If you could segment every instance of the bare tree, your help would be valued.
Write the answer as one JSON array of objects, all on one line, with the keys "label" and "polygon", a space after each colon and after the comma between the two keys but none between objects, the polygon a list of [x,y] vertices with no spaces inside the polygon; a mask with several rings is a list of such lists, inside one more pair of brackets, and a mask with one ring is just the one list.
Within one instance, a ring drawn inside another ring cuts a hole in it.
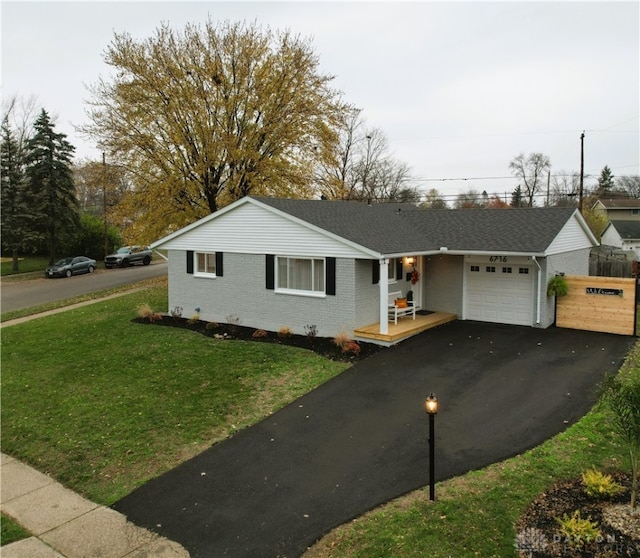
[{"label": "bare tree", "polygon": [[631,197],[636,199],[640,198],[640,176],[636,175],[629,175],[625,176],[620,176],[616,178],[616,189],[624,191]]},{"label": "bare tree", "polygon": [[560,173],[553,176],[549,202],[549,205],[560,207],[577,207],[578,203],[579,188],[580,182],[580,175],[576,172],[571,173],[567,171],[560,171]]},{"label": "bare tree", "polygon": [[408,201],[416,204],[421,198],[417,188],[410,186],[410,167],[405,163],[390,156],[388,140],[383,131],[378,128],[368,128],[360,110],[352,109],[347,119],[345,119],[338,143],[331,152],[320,156],[316,174],[316,182],[322,195],[330,199],[364,199],[380,201]]},{"label": "bare tree", "polygon": [[[481,208],[485,206],[486,200],[482,193],[474,189],[470,189],[457,195],[457,197],[454,205],[456,209],[475,208]],[[486,195],[486,191],[484,194]]]},{"label": "bare tree", "polygon": [[423,203],[422,201],[421,207],[427,209],[447,209],[448,207],[446,202],[438,190],[432,187],[425,195]]},{"label": "bare tree", "polygon": [[541,153],[532,153],[526,156],[523,152],[512,160],[509,164],[512,174],[522,182],[523,186],[522,192],[529,207],[534,206],[534,199],[536,195],[541,189],[542,185],[546,183],[547,175],[551,165],[549,157]]},{"label": "bare tree", "polygon": [[3,102],[2,115],[1,121],[6,122],[11,129],[19,148],[18,156],[22,156],[22,151],[27,140],[33,134],[33,123],[39,110],[37,97],[33,96],[25,98],[15,96]]}]

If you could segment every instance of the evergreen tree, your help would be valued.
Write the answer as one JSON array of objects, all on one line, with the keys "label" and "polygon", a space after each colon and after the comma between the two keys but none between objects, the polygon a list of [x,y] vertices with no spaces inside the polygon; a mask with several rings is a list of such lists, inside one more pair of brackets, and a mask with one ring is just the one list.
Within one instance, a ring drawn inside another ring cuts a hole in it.
[{"label": "evergreen tree", "polygon": [[22,147],[12,131],[7,117],[4,117],[1,128],[0,186],[0,201],[2,208],[2,219],[0,223],[0,231],[3,247],[11,252],[13,261],[12,267],[13,271],[19,271],[19,262],[18,255],[20,250],[33,249],[39,240],[41,240],[34,227],[34,212],[26,196]]},{"label": "evergreen tree", "polygon": [[602,170],[600,175],[598,179],[598,191],[599,195],[605,195],[614,188],[614,176],[610,168],[606,165]]},{"label": "evergreen tree", "polygon": [[511,200],[511,206],[515,208],[523,207],[524,203],[522,189],[519,184],[512,193]]},{"label": "evergreen tree", "polygon": [[43,108],[34,125],[34,135],[27,140],[25,148],[25,160],[28,197],[37,214],[37,229],[44,237],[50,262],[54,264],[57,248],[65,237],[73,235],[78,223],[78,205],[71,166],[71,158],[75,149],[66,139],[65,134],[55,132],[54,126],[46,112]]}]

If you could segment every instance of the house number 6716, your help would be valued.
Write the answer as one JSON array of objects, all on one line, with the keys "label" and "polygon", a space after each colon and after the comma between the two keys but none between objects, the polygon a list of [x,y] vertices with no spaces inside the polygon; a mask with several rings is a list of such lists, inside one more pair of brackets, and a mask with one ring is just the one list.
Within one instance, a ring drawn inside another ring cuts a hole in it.
[{"label": "house number 6716", "polygon": [[507,261],[507,257],[505,256],[490,256],[489,261],[491,262],[495,262],[506,263]]}]

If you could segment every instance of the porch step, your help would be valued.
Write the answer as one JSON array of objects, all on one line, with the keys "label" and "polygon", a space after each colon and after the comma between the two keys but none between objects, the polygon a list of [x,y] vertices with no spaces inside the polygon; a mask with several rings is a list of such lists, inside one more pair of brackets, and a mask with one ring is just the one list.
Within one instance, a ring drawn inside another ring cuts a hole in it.
[{"label": "porch step", "polygon": [[394,344],[418,334],[428,329],[456,320],[457,314],[436,311],[427,315],[417,315],[415,320],[408,316],[399,319],[397,324],[389,323],[387,334],[380,334],[380,324],[376,323],[360,328],[354,329],[354,339],[359,340],[376,343],[387,346]]}]

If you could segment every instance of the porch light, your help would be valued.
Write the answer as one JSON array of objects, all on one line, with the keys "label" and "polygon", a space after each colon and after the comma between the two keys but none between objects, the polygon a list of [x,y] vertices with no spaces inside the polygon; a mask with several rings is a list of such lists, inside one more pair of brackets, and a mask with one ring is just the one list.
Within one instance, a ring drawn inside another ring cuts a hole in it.
[{"label": "porch light", "polygon": [[405,257],[405,264],[409,266],[413,266],[415,263],[415,258],[412,256],[407,256],[409,257]]},{"label": "porch light", "polygon": [[430,493],[430,500],[435,501],[435,466],[434,462],[435,448],[435,415],[437,414],[438,406],[438,398],[432,393],[425,398],[425,407],[429,417],[429,471]]}]

